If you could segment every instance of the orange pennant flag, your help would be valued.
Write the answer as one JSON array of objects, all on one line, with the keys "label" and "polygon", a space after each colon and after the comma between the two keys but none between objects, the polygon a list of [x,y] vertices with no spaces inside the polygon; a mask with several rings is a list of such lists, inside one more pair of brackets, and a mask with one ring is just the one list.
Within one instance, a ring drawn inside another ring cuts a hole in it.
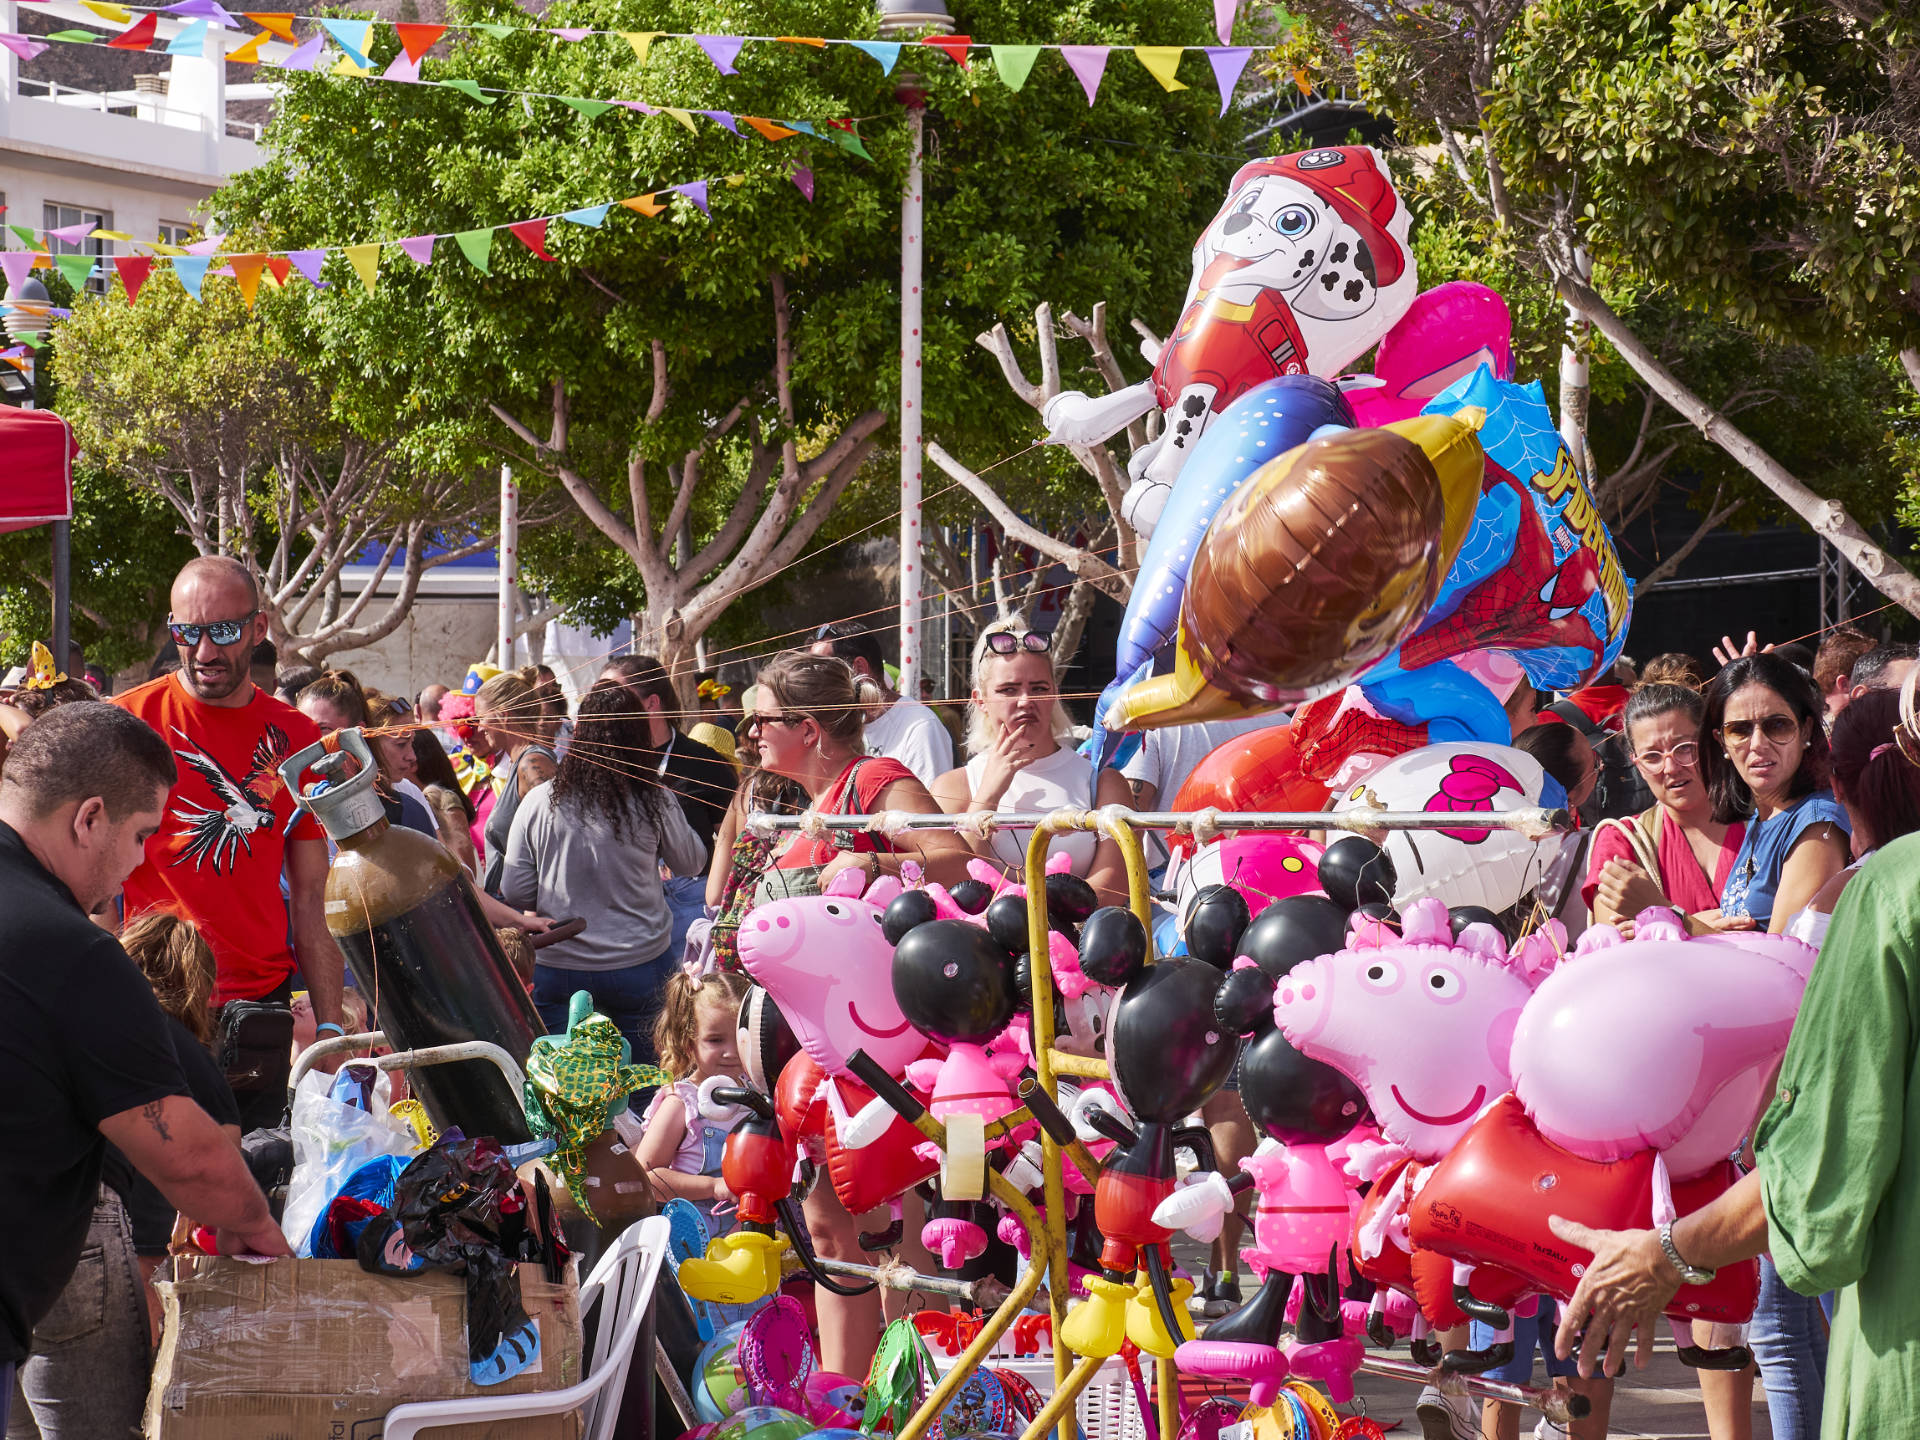
[{"label": "orange pennant flag", "polygon": [[254,64],[259,63],[261,46],[274,36],[263,30],[228,54],[225,58],[230,62]]},{"label": "orange pennant flag", "polygon": [[417,63],[426,52],[446,31],[446,25],[410,23],[396,23],[394,27],[409,59]]},{"label": "orange pennant flag", "polygon": [[1295,68],[1292,72],[1292,77],[1298,89],[1303,96],[1312,97],[1312,84],[1307,71],[1303,68]]},{"label": "orange pennant flag", "polygon": [[643,195],[629,198],[620,202],[623,207],[631,209],[650,217],[659,215],[668,207],[656,201],[654,193]]},{"label": "orange pennant flag", "polygon": [[268,258],[264,253],[249,253],[229,256],[229,262],[248,309],[253,308],[261,275]]},{"label": "orange pennant flag", "polygon": [[296,17],[293,13],[279,12],[242,12],[245,18],[259,25],[271,34],[290,43],[299,43],[292,27]]},{"label": "orange pennant flag", "polygon": [[825,39],[817,37],[790,35],[783,35],[775,38],[781,42],[824,49],[828,47]]},{"label": "orange pennant flag", "polygon": [[748,124],[765,139],[771,142],[779,141],[800,133],[777,122],[763,118],[743,115],[738,118]]}]

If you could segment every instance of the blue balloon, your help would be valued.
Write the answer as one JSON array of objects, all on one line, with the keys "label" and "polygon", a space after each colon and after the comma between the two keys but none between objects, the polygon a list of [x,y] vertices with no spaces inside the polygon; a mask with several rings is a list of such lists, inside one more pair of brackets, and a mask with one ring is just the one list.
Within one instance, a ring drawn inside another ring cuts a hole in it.
[{"label": "blue balloon", "polygon": [[1114,696],[1151,667],[1156,656],[1175,636],[1190,567],[1213,519],[1237,489],[1269,461],[1306,442],[1323,426],[1353,427],[1352,409],[1333,383],[1312,375],[1287,375],[1258,384],[1236,400],[1206,429],[1175,483],[1147,547],[1122,624],[1116,658],[1116,679],[1096,703],[1093,739],[1088,747],[1098,765],[1111,761],[1115,740],[1104,732],[1104,718]]},{"label": "blue balloon", "polygon": [[1383,675],[1377,666],[1360,685],[1361,692],[1379,714],[1408,726],[1427,725],[1429,744],[1475,741],[1504,745],[1512,743],[1511,721],[1502,704],[1479,679],[1457,666],[1444,661],[1409,672],[1390,666]]}]

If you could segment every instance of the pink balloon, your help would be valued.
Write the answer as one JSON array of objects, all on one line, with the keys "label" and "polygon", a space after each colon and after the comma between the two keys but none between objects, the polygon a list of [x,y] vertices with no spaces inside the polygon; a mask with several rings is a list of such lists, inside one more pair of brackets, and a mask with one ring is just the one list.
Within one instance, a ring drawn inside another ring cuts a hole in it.
[{"label": "pink balloon", "polygon": [[1240,893],[1255,916],[1277,898],[1321,891],[1316,869],[1325,847],[1305,838],[1277,833],[1244,832],[1229,834],[1201,848],[1180,876],[1179,907],[1182,930],[1201,889],[1225,883]]},{"label": "pink balloon", "polygon": [[1379,343],[1373,376],[1342,377],[1342,389],[1361,427],[1376,427],[1417,415],[1429,400],[1485,364],[1498,379],[1512,379],[1511,318],[1507,304],[1497,292],[1471,281],[1451,281],[1416,295],[1406,312]]},{"label": "pink balloon", "polygon": [[1665,912],[1647,912],[1635,922],[1640,938],[1622,942],[1610,925],[1590,928],[1575,953],[1542,982],[1515,1030],[1512,1057],[1514,1091],[1544,1137],[1586,1159],[1612,1161],[1649,1147],[1663,1151],[1675,1179],[1695,1177],[1731,1152],[1752,1123],[1769,1074],[1785,1048],[1801,998],[1810,948],[1776,936],[1687,939]]}]

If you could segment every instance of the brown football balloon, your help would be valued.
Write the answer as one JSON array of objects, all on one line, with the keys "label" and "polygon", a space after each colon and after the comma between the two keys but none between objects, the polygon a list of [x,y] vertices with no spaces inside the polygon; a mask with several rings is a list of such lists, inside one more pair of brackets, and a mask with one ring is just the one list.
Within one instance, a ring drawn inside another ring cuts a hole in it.
[{"label": "brown football balloon", "polygon": [[1385,655],[1424,618],[1466,534],[1480,492],[1484,458],[1474,427],[1478,413],[1464,410],[1458,417],[1422,416],[1381,428],[1353,429],[1303,445],[1264,465],[1222,508],[1193,562],[1182,611],[1174,672],[1132,687],[1107,723],[1113,728],[1150,728],[1300,701],[1337,690]]}]

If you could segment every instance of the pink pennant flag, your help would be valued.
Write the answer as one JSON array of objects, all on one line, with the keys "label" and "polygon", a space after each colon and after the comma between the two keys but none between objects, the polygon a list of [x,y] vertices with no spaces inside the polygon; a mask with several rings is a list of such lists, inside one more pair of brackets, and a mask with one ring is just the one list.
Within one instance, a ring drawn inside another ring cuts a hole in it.
[{"label": "pink pennant flag", "polygon": [[643,115],[652,116],[660,113],[659,108],[645,102],[637,101],[624,100],[615,102],[621,105]]},{"label": "pink pennant flag", "polygon": [[78,243],[88,237],[97,226],[92,221],[60,227],[44,232],[67,243]]},{"label": "pink pennant flag", "polygon": [[1230,46],[1232,37],[1232,28],[1237,14],[1238,0],[1214,0],[1214,12],[1217,34],[1222,46]]},{"label": "pink pennant flag", "polygon": [[1109,53],[1109,46],[1066,46],[1062,45],[1061,55],[1080,82],[1091,106],[1095,101]]},{"label": "pink pennant flag", "polygon": [[321,271],[327,252],[324,248],[287,252],[286,258],[311,282],[316,285],[322,284]]},{"label": "pink pennant flag", "polygon": [[291,71],[313,71],[325,44],[326,36],[324,31],[317,31],[279,62],[279,68]]},{"label": "pink pennant flag", "polygon": [[708,183],[704,180],[670,187],[687,198],[701,210],[703,214],[710,214],[708,203]]},{"label": "pink pennant flag", "polygon": [[188,254],[199,256],[208,256],[216,254],[226,237],[222,234],[209,237],[184,247]]},{"label": "pink pennant flag", "polygon": [[813,202],[815,189],[814,172],[807,166],[795,166],[790,178],[809,203]]},{"label": "pink pennant flag", "polygon": [[550,28],[549,33],[568,41],[575,42],[583,40],[595,32],[590,28],[584,27]]},{"label": "pink pennant flag", "polygon": [[404,238],[398,242],[404,253],[419,265],[425,266],[430,264],[437,235],[431,234]]},{"label": "pink pennant flag", "polygon": [[10,51],[22,61],[29,61],[50,47],[47,43],[40,42],[22,34],[0,33],[0,46]]},{"label": "pink pennant flag", "polygon": [[35,252],[30,250],[0,251],[0,272],[4,273],[7,290],[17,290],[25,281],[37,256]]},{"label": "pink pennant flag", "polygon": [[698,110],[692,113],[700,114],[713,121],[737,136],[740,134],[736,122],[736,117],[730,112],[719,110]]},{"label": "pink pennant flag", "polygon": [[1251,54],[1251,47],[1205,47],[1205,52],[1213,69],[1221,97],[1220,115],[1224,116],[1231,103],[1234,90]]},{"label": "pink pennant flag", "polygon": [[716,66],[721,74],[731,76],[738,73],[733,63],[741,51],[745,42],[742,37],[715,35],[695,35],[696,41]]},{"label": "pink pennant flag", "polygon": [[408,83],[420,83],[420,60],[410,57],[404,48],[396,54],[380,78],[384,80]]}]

